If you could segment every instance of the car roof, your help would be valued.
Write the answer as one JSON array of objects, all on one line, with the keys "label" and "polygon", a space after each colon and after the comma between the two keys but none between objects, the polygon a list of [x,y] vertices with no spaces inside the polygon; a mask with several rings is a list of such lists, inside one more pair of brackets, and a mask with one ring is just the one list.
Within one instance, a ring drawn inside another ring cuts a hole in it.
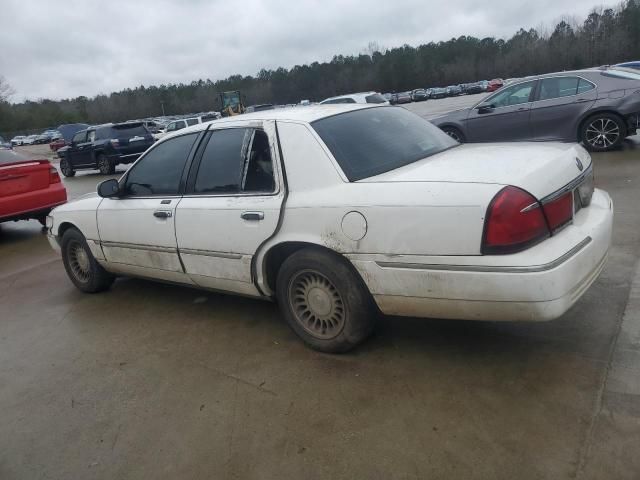
[{"label": "car roof", "polygon": [[307,106],[303,108],[299,107],[287,107],[279,109],[265,110],[257,112],[248,113],[237,116],[227,117],[209,122],[206,124],[201,124],[201,129],[206,129],[207,125],[211,123],[219,124],[222,123],[230,123],[239,121],[264,120],[273,120],[290,121],[308,123],[327,117],[341,113],[375,107],[380,104],[325,104],[323,105],[317,105]]},{"label": "car roof", "polygon": [[264,121],[270,120],[309,123],[328,117],[347,112],[372,108],[396,108],[381,104],[321,104],[303,107],[288,107],[277,109],[266,110],[213,120],[191,126],[172,133],[162,138],[162,140],[188,133],[202,131],[208,129],[210,125],[223,125],[227,123],[232,124],[239,122]]}]

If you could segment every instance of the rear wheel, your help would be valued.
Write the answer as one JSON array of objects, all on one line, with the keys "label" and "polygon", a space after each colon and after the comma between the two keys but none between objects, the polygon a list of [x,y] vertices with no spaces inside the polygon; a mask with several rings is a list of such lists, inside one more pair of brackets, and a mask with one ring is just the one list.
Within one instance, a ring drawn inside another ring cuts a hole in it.
[{"label": "rear wheel", "polygon": [[106,155],[100,154],[97,158],[98,168],[102,174],[107,175],[115,173],[115,163],[109,159]]},{"label": "rear wheel", "polygon": [[83,235],[76,228],[70,228],[63,234],[61,245],[63,263],[66,271],[70,279],[79,290],[88,293],[94,293],[106,290],[110,287],[115,279],[115,276],[106,271],[102,266],[97,263],[91,252]]},{"label": "rear wheel", "polygon": [[358,345],[370,335],[373,329],[377,312],[373,304],[373,300],[362,280],[343,259],[322,250],[313,248],[306,248],[295,253],[286,259],[279,271],[276,286],[278,301],[288,323],[293,330],[308,345],[317,350],[329,353],[339,353],[348,351]]},{"label": "rear wheel", "polygon": [[442,130],[448,135],[455,140],[460,143],[464,143],[465,139],[464,136],[460,130],[454,127],[443,127]]},{"label": "rear wheel", "polygon": [[591,151],[608,151],[614,149],[620,145],[626,136],[626,127],[623,120],[616,115],[610,114],[597,114],[587,119],[584,123],[581,130],[581,139],[586,148]]},{"label": "rear wheel", "polygon": [[60,169],[62,173],[65,177],[71,177],[75,176],[76,172],[72,167],[70,163],[67,158],[62,158],[60,161]]}]

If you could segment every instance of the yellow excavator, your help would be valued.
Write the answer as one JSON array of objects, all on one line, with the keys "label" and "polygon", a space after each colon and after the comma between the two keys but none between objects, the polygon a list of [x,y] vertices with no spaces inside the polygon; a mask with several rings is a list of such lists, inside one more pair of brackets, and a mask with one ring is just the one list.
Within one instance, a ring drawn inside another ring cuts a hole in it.
[{"label": "yellow excavator", "polygon": [[245,108],[242,96],[240,91],[226,91],[218,94],[221,107],[221,113],[223,117],[226,117],[238,115],[245,113]]}]

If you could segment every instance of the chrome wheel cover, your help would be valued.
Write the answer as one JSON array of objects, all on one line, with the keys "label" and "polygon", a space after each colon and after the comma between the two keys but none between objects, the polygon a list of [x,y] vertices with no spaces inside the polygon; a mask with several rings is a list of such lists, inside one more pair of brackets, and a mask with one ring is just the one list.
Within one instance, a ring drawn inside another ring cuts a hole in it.
[{"label": "chrome wheel cover", "polygon": [[82,244],[79,242],[74,240],[70,242],[68,249],[68,262],[74,276],[77,280],[83,283],[87,283],[90,279],[91,273],[91,265],[89,255]]},{"label": "chrome wheel cover", "polygon": [[346,318],[345,308],[341,295],[329,279],[315,270],[304,270],[293,276],[289,283],[289,301],[291,309],[298,323],[310,334],[319,339],[331,339],[340,334],[344,327]]}]

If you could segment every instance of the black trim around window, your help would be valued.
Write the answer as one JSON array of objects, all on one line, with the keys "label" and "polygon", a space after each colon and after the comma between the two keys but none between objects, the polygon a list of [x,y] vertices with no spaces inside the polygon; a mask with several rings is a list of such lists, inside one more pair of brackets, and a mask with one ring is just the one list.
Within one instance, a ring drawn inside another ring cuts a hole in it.
[{"label": "black trim around window", "polygon": [[[123,195],[116,198],[123,199],[132,199],[174,197],[182,196],[184,194],[187,175],[194,156],[203,138],[206,131],[202,131],[198,132],[187,132],[172,137],[165,141],[169,141],[183,136],[197,134],[193,144],[187,157],[179,183],[178,192],[174,194],[152,194],[136,196],[132,195]],[[160,141],[151,146],[125,173],[119,180],[120,189],[123,191],[130,173],[138,163],[142,162],[146,156],[158,146],[166,142]]]},{"label": "black trim around window", "polygon": [[248,124],[244,125],[232,126],[221,128],[208,129],[202,132],[203,136],[199,141],[198,149],[194,154],[189,165],[188,173],[186,177],[186,184],[182,194],[192,197],[196,196],[201,197],[240,196],[271,196],[279,194],[279,182],[275,167],[276,158],[271,158],[273,169],[273,176],[275,189],[271,192],[255,192],[249,191],[210,193],[199,193],[194,191],[198,171],[205,151],[209,141],[214,133],[222,130],[239,129],[255,131],[260,131],[266,134],[263,128],[260,128]]}]

